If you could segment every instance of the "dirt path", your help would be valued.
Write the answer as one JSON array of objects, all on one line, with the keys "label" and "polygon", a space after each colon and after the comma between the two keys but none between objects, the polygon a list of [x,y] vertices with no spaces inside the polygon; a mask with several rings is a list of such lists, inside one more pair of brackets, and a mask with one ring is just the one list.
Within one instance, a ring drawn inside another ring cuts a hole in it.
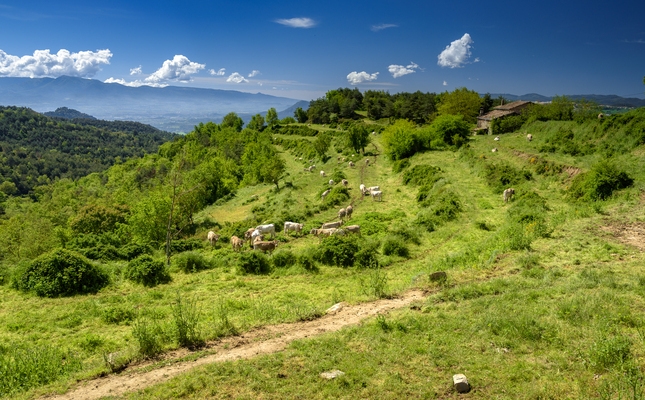
[{"label": "dirt path", "polygon": [[192,361],[180,362],[148,371],[141,371],[147,366],[141,365],[129,368],[124,372],[84,382],[64,395],[47,397],[47,399],[97,399],[107,396],[118,396],[166,381],[193,368],[210,363],[251,358],[258,355],[278,352],[284,350],[292,341],[339,330],[346,326],[357,324],[366,318],[410,305],[413,301],[420,301],[426,299],[422,291],[410,291],[398,298],[381,300],[351,306],[347,305],[316,320],[296,323],[267,326],[246,333],[240,336],[228,338],[208,344],[207,349],[217,352]]}]

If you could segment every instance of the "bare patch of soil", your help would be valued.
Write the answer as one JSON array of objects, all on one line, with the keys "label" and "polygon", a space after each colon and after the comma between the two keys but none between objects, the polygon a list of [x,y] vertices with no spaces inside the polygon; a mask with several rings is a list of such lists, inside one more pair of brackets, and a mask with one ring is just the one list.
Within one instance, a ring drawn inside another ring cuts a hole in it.
[{"label": "bare patch of soil", "polygon": [[641,251],[645,251],[645,223],[641,222],[624,223],[622,222],[615,221],[601,228],[602,230],[611,234],[620,242],[626,244],[636,247]]},{"label": "bare patch of soil", "polygon": [[[293,341],[330,332],[334,332],[350,325],[355,325],[367,318],[407,306],[416,301],[425,300],[424,292],[418,290],[409,292],[397,298],[380,300],[356,305],[345,305],[316,320],[296,323],[275,325],[263,327],[236,337],[228,338],[207,344],[207,349],[216,353],[190,361],[178,362],[148,371],[150,363],[128,368],[120,374],[110,375],[85,382],[81,382],[79,386],[60,396],[49,396],[48,399],[97,399],[108,396],[118,396],[163,382],[192,369],[210,363],[250,358],[263,354],[275,353],[283,350]],[[173,352],[168,361],[172,361],[172,357],[188,356],[188,351]]]}]

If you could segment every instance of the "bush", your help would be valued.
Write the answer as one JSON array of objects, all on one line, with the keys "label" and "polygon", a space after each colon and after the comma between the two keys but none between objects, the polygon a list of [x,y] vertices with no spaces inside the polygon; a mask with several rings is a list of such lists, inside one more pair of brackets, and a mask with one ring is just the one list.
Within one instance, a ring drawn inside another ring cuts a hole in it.
[{"label": "bush", "polygon": [[119,249],[120,257],[122,259],[129,261],[140,256],[144,254],[152,254],[152,247],[146,244],[131,243]]},{"label": "bush", "polygon": [[325,200],[325,204],[329,206],[339,205],[345,203],[350,198],[348,188],[339,185],[335,185],[331,190],[330,193],[326,196]]},{"label": "bush", "polygon": [[173,240],[171,243],[171,253],[175,254],[183,252],[188,251],[196,250],[204,248],[205,241],[195,238],[191,238],[187,239],[183,239]]},{"label": "bush", "polygon": [[409,250],[405,242],[402,238],[394,236],[388,236],[384,241],[382,248],[383,254],[387,256],[394,255],[407,258],[409,255]]},{"label": "bush", "polygon": [[214,263],[210,260],[207,259],[200,253],[192,251],[187,251],[189,252],[184,252],[176,256],[173,261],[174,266],[180,270],[185,273],[191,273],[203,270],[210,269],[214,268]]},{"label": "bush", "polygon": [[506,162],[502,162],[497,164],[487,164],[485,167],[485,178],[490,187],[491,187],[496,191],[501,192],[510,186],[513,186],[532,179],[532,173],[528,170],[522,169],[520,170],[514,167],[510,164]]},{"label": "bush", "polygon": [[38,296],[45,297],[71,296],[78,294],[95,293],[109,283],[106,274],[94,265],[86,258],[79,254],[65,249],[58,249],[39,257],[29,264],[23,271],[19,272],[15,282],[15,287],[24,291],[34,291]]},{"label": "bush", "polygon": [[170,282],[171,278],[169,273],[167,270],[163,261],[153,259],[153,257],[149,255],[142,255],[129,262],[125,270],[125,278],[134,282],[150,287]]},{"label": "bush", "polygon": [[297,261],[297,257],[289,250],[279,250],[274,253],[272,257],[273,265],[278,268],[286,268],[295,265]]},{"label": "bush", "polygon": [[355,255],[355,265],[361,268],[380,268],[380,263],[378,259],[378,255],[380,242],[378,241],[369,241],[362,243],[359,251]]},{"label": "bush", "polygon": [[431,185],[441,178],[441,169],[438,167],[430,165],[418,165],[408,170],[403,174],[403,183],[407,185],[421,186],[424,185]]},{"label": "bush", "polygon": [[398,173],[399,173],[405,169],[410,165],[409,159],[405,158],[407,159],[396,160],[398,161],[393,162],[392,167],[393,172]]},{"label": "bush", "polygon": [[412,122],[405,120],[397,120],[396,122],[385,129],[382,136],[382,140],[387,154],[394,161],[410,157],[420,150],[421,146],[417,133],[416,125]]},{"label": "bush", "polygon": [[611,196],[614,191],[626,188],[632,186],[634,181],[627,173],[621,170],[614,164],[608,160],[602,160],[593,166],[589,172],[577,175],[573,181],[569,190],[569,197],[573,199],[590,201],[605,200]]},{"label": "bush", "polygon": [[265,255],[257,251],[253,251],[251,252],[246,252],[241,254],[238,265],[239,271],[243,273],[258,274],[267,274],[271,272],[271,264],[269,258]]},{"label": "bush", "polygon": [[331,236],[324,239],[319,247],[317,254],[317,258],[322,264],[331,265],[339,267],[349,267],[354,264],[355,256],[359,249],[356,238],[352,236]]},{"label": "bush", "polygon": [[297,263],[303,268],[308,271],[313,272],[319,271],[315,260],[314,251],[306,251],[297,256]]}]

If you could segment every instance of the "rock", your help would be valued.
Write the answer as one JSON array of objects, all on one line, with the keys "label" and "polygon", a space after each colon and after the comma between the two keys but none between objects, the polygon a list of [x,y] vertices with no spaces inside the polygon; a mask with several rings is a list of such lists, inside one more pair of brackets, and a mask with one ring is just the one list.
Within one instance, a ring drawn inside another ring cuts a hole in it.
[{"label": "rock", "polygon": [[435,282],[442,282],[446,280],[447,280],[447,276],[446,272],[442,271],[438,271],[431,273],[429,276],[430,281]]},{"label": "rock", "polygon": [[325,311],[325,314],[334,314],[340,311],[345,305],[345,303],[343,302],[341,302],[334,305]]},{"label": "rock", "polygon": [[454,375],[453,376],[453,382],[455,390],[459,393],[465,393],[469,392],[471,388],[469,384],[465,375],[463,374],[456,374]]},{"label": "rock", "polygon": [[320,373],[320,377],[322,377],[322,378],[331,380],[344,375],[345,373],[339,370],[334,370],[332,371]]}]

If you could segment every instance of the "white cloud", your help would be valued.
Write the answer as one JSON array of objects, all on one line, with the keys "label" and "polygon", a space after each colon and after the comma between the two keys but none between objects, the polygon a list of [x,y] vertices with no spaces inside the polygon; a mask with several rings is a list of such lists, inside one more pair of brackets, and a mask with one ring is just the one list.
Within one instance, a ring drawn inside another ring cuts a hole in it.
[{"label": "white cloud", "polygon": [[44,50],[35,50],[33,56],[26,55],[21,57],[10,55],[0,49],[0,76],[17,77],[57,77],[65,75],[77,77],[89,78],[94,76],[100,69],[100,64],[108,64],[113,53],[108,49],[93,51],[82,51],[73,53],[65,49],[61,49],[55,54],[50,53],[49,49]]},{"label": "white cloud", "polygon": [[250,78],[254,77],[260,74],[260,71],[258,70],[254,70],[247,76]]},{"label": "white cloud", "polygon": [[387,29],[390,28],[398,27],[398,25],[394,24],[380,24],[378,25],[373,25],[371,28],[372,31],[377,32],[381,30]]},{"label": "white cloud", "polygon": [[316,25],[316,22],[310,18],[292,18],[290,19],[279,19],[275,20],[276,23],[295,28],[310,28]]},{"label": "white cloud", "polygon": [[226,80],[226,82],[240,83],[244,82],[248,82],[248,80],[242,75],[236,72],[233,72]]},{"label": "white cloud", "polygon": [[146,78],[145,81],[149,83],[162,83],[168,81],[176,81],[187,82],[192,80],[191,75],[198,73],[201,70],[205,68],[205,65],[190,61],[188,58],[182,55],[175,55],[173,59],[164,61],[163,66]]},{"label": "white cloud", "polygon": [[443,81],[443,86],[447,86],[448,85],[447,81]]},{"label": "white cloud", "polygon": [[368,74],[368,73],[364,71],[360,72],[353,71],[347,75],[347,79],[350,84],[354,85],[367,81],[371,81],[376,80],[379,73],[380,72],[377,72],[372,74]]},{"label": "white cloud", "polygon": [[119,79],[111,77],[104,81],[104,83],[113,83],[120,84],[125,86],[134,87],[146,86],[157,87],[165,87],[169,84],[161,83],[153,83],[145,82],[140,80],[130,81],[126,81],[123,79]]},{"label": "white cloud", "polygon": [[130,75],[138,75],[142,74],[142,67],[141,65],[135,68],[131,69],[130,70]]},{"label": "white cloud", "polygon": [[209,71],[210,75],[217,76],[224,76],[225,74],[225,68],[220,68],[220,69],[216,71],[217,70],[211,69]]},{"label": "white cloud", "polygon": [[443,67],[456,68],[461,67],[467,63],[471,55],[471,44],[474,43],[469,34],[465,33],[462,38],[454,41],[441,52],[438,57],[438,65]]},{"label": "white cloud", "polygon": [[411,64],[406,66],[400,65],[392,65],[388,66],[388,70],[392,75],[395,79],[396,78],[409,74],[416,72],[415,70],[420,68],[419,67],[416,63],[412,62],[411,63]]}]

